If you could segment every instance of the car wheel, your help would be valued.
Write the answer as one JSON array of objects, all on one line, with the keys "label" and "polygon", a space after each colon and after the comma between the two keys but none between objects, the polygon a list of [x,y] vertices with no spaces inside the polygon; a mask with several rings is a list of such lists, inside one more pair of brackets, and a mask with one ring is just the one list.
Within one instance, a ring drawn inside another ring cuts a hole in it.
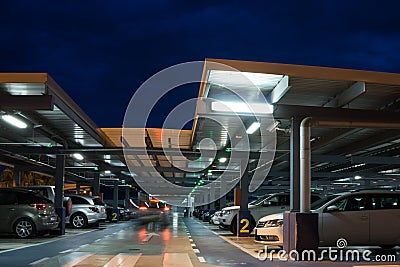
[{"label": "car wheel", "polygon": [[20,219],[15,223],[14,228],[14,232],[18,238],[29,238],[34,236],[35,234],[35,226],[32,220],[25,218],[21,219]]},{"label": "car wheel", "polygon": [[232,221],[231,225],[231,229],[230,229],[233,234],[236,235],[237,235],[237,216],[235,216]]},{"label": "car wheel", "polygon": [[77,213],[72,215],[70,221],[71,225],[75,228],[82,229],[82,228],[86,228],[88,224],[87,219],[87,218],[84,214],[80,213]]}]

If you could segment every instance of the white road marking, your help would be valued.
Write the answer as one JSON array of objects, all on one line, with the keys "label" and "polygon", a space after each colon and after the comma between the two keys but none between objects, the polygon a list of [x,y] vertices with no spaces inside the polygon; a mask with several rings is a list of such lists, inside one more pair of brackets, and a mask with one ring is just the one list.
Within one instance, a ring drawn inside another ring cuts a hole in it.
[{"label": "white road marking", "polygon": [[193,267],[192,263],[187,253],[164,253],[163,262],[163,267],[178,267],[182,266]]},{"label": "white road marking", "polygon": [[194,253],[200,254],[198,253],[200,253],[199,249],[193,249]]},{"label": "white road marking", "polygon": [[46,258],[43,258],[39,260],[29,263],[29,265],[34,265],[42,262],[50,258],[48,257],[44,257]]},{"label": "white road marking", "polygon": [[67,253],[75,250],[73,249],[67,249],[69,250],[65,250],[60,252],[58,252],[62,254]]},{"label": "white road marking", "polygon": [[191,244],[192,247],[196,247],[196,244],[194,243]]},{"label": "white road marking", "polygon": [[79,247],[82,248],[88,246],[90,244],[84,244]]},{"label": "white road marking", "polygon": [[100,239],[98,239],[93,242],[98,242],[102,240]]},{"label": "white road marking", "polygon": [[205,263],[206,261],[204,257],[198,257],[198,259],[201,263]]},{"label": "white road marking", "polygon": [[189,239],[190,242],[193,242],[193,239]]}]

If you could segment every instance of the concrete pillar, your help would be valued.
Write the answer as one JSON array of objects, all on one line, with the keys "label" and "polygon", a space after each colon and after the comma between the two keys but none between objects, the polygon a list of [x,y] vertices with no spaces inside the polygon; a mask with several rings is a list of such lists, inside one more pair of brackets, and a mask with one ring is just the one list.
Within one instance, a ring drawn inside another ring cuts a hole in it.
[{"label": "concrete pillar", "polygon": [[14,167],[13,174],[13,179],[15,183],[16,186],[21,186],[21,171],[16,167]]},{"label": "concrete pillar", "polygon": [[56,229],[52,230],[52,234],[59,235],[64,235],[65,233],[65,208],[63,207],[64,189],[65,162],[65,155],[56,155],[56,168],[54,180],[55,182],[55,198],[54,202],[55,206],[55,210],[58,216],[59,221],[59,225]]},{"label": "concrete pillar", "polygon": [[297,118],[292,118],[291,132],[290,139],[290,210],[295,211],[300,211],[300,125],[301,121]]},{"label": "concrete pillar", "polygon": [[129,199],[130,201],[130,188],[131,187],[127,186],[125,188],[125,207],[128,208],[130,204]]},{"label": "concrete pillar", "polygon": [[248,193],[249,185],[248,166],[247,161],[243,160],[241,162],[241,169],[244,170],[240,181],[240,210],[243,211],[248,211]]},{"label": "concrete pillar", "polygon": [[215,199],[215,184],[213,183],[210,184],[210,189],[209,193],[210,195],[210,199],[212,202],[210,204],[210,210],[215,210],[215,201],[217,201],[213,199]]},{"label": "concrete pillar", "polygon": [[119,180],[117,179],[118,180],[114,180],[113,191],[113,208],[116,209],[118,208],[118,188]]},{"label": "concrete pillar", "polygon": [[93,194],[91,195],[95,196],[99,196],[100,192],[100,174],[101,173],[97,172],[94,174],[94,178],[92,184],[93,190]]},{"label": "concrete pillar", "polygon": [[56,158],[56,170],[54,179],[55,181],[55,199],[54,203],[56,208],[62,208],[63,206],[64,186],[65,164],[65,156],[63,155],[57,155]]}]

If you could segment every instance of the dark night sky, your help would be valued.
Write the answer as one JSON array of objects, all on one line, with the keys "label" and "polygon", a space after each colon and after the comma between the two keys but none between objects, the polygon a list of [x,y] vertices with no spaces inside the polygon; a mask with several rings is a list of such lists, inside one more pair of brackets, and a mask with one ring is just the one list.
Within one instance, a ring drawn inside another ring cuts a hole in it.
[{"label": "dark night sky", "polygon": [[[152,75],[166,67],[179,63],[207,58],[220,58],[322,66],[370,70],[400,73],[400,30],[399,1],[233,1],[174,1],[170,0],[120,1],[63,1],[37,1],[1,1],[0,6],[1,13],[0,20],[0,72],[48,72],[100,127],[121,127],[125,109],[136,88]],[[198,86],[177,93],[157,106],[159,113],[167,113],[170,108],[184,99],[198,96]],[[155,115],[148,126],[161,127],[160,118]]]}]

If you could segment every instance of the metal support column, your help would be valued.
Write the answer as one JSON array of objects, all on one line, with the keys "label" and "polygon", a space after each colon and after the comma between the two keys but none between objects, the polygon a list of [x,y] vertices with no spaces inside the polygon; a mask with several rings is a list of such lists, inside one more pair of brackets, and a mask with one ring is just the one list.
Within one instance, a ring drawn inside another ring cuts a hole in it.
[{"label": "metal support column", "polygon": [[237,219],[236,230],[237,236],[249,236],[252,230],[253,226],[252,218],[249,210],[248,209],[248,195],[249,183],[248,166],[248,162],[245,160],[241,160],[241,170],[242,176],[240,182],[240,208],[239,213]]},{"label": "metal support column", "polygon": [[92,183],[93,190],[93,194],[91,195],[95,196],[99,196],[100,192],[100,173],[96,172],[94,175],[93,184]]},{"label": "metal support column", "polygon": [[113,205],[111,217],[111,222],[116,223],[117,223],[119,218],[118,203],[118,189],[119,181],[117,178],[115,181],[114,179],[113,190]]},{"label": "metal support column", "polygon": [[291,130],[290,141],[290,211],[300,211],[300,125],[301,121],[297,118],[292,118]]},{"label": "metal support column", "polygon": [[130,188],[131,187],[127,186],[125,188],[125,204],[124,204],[126,208],[128,208],[130,204]]},{"label": "metal support column", "polygon": [[210,185],[210,202],[211,200],[210,206],[210,210],[214,211],[215,209],[215,201],[217,201],[213,199],[215,199],[215,185],[216,184],[212,183]]},{"label": "metal support column", "polygon": [[55,170],[56,170],[54,179],[55,183],[55,210],[58,216],[59,222],[59,226],[51,232],[53,233],[51,234],[60,235],[64,235],[65,233],[65,208],[63,207],[64,189],[64,185],[65,163],[65,155],[57,155],[56,158],[56,166]]}]

